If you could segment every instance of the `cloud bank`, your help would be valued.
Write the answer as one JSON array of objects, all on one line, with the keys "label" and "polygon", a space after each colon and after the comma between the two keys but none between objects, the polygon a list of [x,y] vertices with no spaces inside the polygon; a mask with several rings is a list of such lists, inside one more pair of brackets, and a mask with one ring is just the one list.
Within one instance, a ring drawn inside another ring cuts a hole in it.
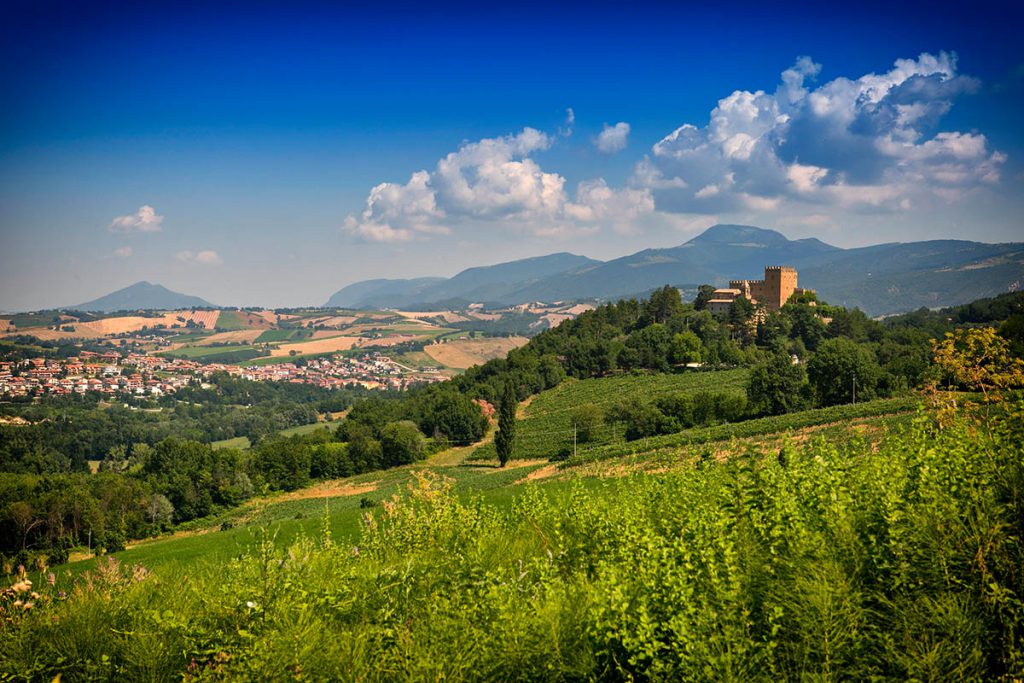
[{"label": "cloud bank", "polygon": [[517,134],[466,143],[440,160],[433,171],[416,171],[405,184],[382,183],[372,188],[362,213],[345,218],[343,229],[352,236],[370,242],[403,242],[435,235],[451,235],[454,227],[467,223],[499,223],[539,236],[556,237],[591,231],[601,223],[617,224],[654,209],[648,189],[612,189],[600,178],[579,183],[573,198],[566,190],[566,179],[559,174],[544,171],[531,155],[551,148],[556,138],[532,128],[525,128]]},{"label": "cloud bank", "polygon": [[[941,120],[957,98],[979,88],[978,80],[958,73],[956,55],[944,52],[897,60],[889,71],[816,83],[823,67],[805,56],[783,71],[773,92],[737,90],[717,102],[705,124],[684,123],[658,141],[633,167],[625,187],[612,187],[600,176],[579,181],[571,191],[564,176],[541,167],[536,158],[556,144],[567,144],[576,115],[568,109],[566,125],[555,136],[527,127],[514,134],[464,143],[429,170],[416,171],[405,183],[382,182],[370,191],[364,210],[345,218],[342,229],[357,240],[398,243],[454,234],[465,226],[489,226],[523,235],[559,238],[588,235],[607,227],[625,235],[656,222],[681,231],[715,218],[742,216],[771,222],[784,217],[792,223],[811,227],[831,224],[840,215],[899,213],[955,202],[999,182],[1006,155],[991,148],[984,134],[940,129]],[[623,122],[605,126],[592,144],[608,155],[626,149],[631,126]]]}]

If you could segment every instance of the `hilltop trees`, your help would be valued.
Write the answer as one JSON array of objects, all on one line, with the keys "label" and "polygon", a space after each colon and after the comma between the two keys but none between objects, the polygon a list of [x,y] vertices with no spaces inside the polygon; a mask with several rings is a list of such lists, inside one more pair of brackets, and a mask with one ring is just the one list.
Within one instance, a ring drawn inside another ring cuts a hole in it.
[{"label": "hilltop trees", "polygon": [[506,384],[499,411],[498,432],[495,437],[495,445],[501,467],[504,467],[514,450],[517,401],[514,388],[511,384]]},{"label": "hilltop trees", "polygon": [[699,363],[702,359],[703,353],[703,345],[699,337],[692,331],[687,330],[676,334],[672,337],[670,352],[672,363],[677,364]]},{"label": "hilltop trees", "polygon": [[480,407],[464,394],[458,392],[452,387],[446,387],[430,395],[420,408],[422,412],[420,424],[425,433],[439,435],[451,441],[465,444],[475,442],[481,439],[486,431],[487,421]]},{"label": "hilltop trees", "polygon": [[414,421],[404,420],[391,423],[384,427],[381,433],[381,445],[385,467],[390,467],[413,463],[426,456],[426,440]]},{"label": "hilltop trees", "polygon": [[754,367],[750,375],[747,388],[748,405],[753,415],[777,415],[804,408],[808,403],[808,384],[807,373],[802,365],[794,363],[788,354],[782,352],[771,355],[766,361]]},{"label": "hilltop trees", "polygon": [[881,376],[881,370],[871,350],[845,337],[824,341],[807,363],[807,374],[819,404],[825,406],[852,402],[855,390],[858,398],[869,399],[875,397],[875,390]]},{"label": "hilltop trees", "polygon": [[650,297],[644,305],[644,312],[643,323],[650,324],[665,323],[669,320],[679,316],[684,309],[679,290],[675,287],[667,285],[652,292]]}]

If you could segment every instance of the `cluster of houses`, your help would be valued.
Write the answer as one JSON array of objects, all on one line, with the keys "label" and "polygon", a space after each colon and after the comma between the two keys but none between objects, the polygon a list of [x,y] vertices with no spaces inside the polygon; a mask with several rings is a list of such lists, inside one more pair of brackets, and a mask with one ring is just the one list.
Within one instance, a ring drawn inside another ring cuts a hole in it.
[{"label": "cluster of houses", "polygon": [[404,389],[415,383],[440,381],[446,378],[438,372],[411,372],[380,353],[369,353],[360,357],[334,356],[311,360],[301,367],[291,363],[243,367],[225,366],[231,374],[255,381],[289,381],[297,383],[306,383],[329,389],[341,388],[355,385],[368,389]]},{"label": "cluster of houses", "polygon": [[170,393],[189,383],[190,377],[186,376],[157,374],[141,367],[136,367],[128,363],[117,352],[99,353],[84,351],[78,356],[64,359],[35,358],[17,361],[0,361],[0,396],[12,398],[46,394],[59,395],[84,394],[90,392],[106,394],[125,394],[158,396]]},{"label": "cluster of houses", "polygon": [[335,389],[355,385],[370,389],[404,389],[415,383],[440,381],[446,378],[438,372],[412,372],[379,353],[370,353],[359,358],[335,357],[312,360],[301,366],[290,362],[260,366],[248,366],[202,363],[193,360],[163,357],[139,353],[120,354],[115,351],[101,353],[82,351],[78,356],[65,359],[35,358],[24,360],[0,360],[0,397],[9,398],[45,395],[85,394],[90,392],[156,397],[171,393],[191,383],[200,383],[218,371],[250,381],[280,381],[314,385],[322,388]]}]

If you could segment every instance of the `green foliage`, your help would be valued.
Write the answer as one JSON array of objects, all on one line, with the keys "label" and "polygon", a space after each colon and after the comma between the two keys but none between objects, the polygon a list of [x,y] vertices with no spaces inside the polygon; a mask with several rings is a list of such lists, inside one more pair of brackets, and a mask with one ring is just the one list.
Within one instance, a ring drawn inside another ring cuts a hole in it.
[{"label": "green foliage", "polygon": [[[356,545],[307,538],[279,547],[268,534],[236,558],[164,577],[108,561],[65,599],[48,599],[0,628],[0,671],[7,676],[46,680],[61,672],[64,678],[274,680],[293,678],[379,680],[1012,680],[1024,675],[1022,548],[1017,539],[1024,510],[1024,462],[1020,457],[1024,406],[1016,405],[987,431],[961,421],[941,430],[923,415],[876,447],[857,440],[786,445],[784,465],[775,452],[739,454],[725,462],[692,462],[667,474],[598,480],[566,488],[526,486],[510,507],[496,508],[458,497],[448,482],[420,476],[401,498],[368,510]],[[46,595],[70,588],[60,580]]]},{"label": "green foliage", "polygon": [[788,304],[782,308],[781,314],[788,319],[790,328],[790,335],[807,349],[811,351],[816,351],[819,345],[823,342],[827,335],[827,330],[826,326],[819,316],[816,308],[808,305]]},{"label": "green foliage", "polygon": [[875,390],[881,377],[881,371],[871,351],[849,339],[841,337],[823,342],[818,350],[807,363],[807,374],[820,406],[836,405],[854,401],[854,390],[857,399],[869,400],[875,396]]},{"label": "green foliage", "polygon": [[596,438],[604,420],[604,413],[599,406],[592,404],[584,404],[571,411],[570,418],[571,426],[575,431],[575,437],[578,443],[588,443]]},{"label": "green foliage", "polygon": [[703,356],[703,345],[700,339],[694,332],[688,330],[683,332],[677,333],[672,337],[671,348],[671,362],[677,364],[700,363]]},{"label": "green foliage", "polygon": [[1018,291],[1001,294],[995,297],[979,299],[967,304],[945,308],[935,311],[923,308],[911,313],[890,317],[885,320],[885,325],[890,328],[912,328],[922,330],[934,337],[942,337],[946,332],[950,332],[957,327],[979,325],[990,325],[1007,320],[1014,316],[1024,315],[1024,292]]},{"label": "green foliage", "polygon": [[693,303],[694,310],[699,311],[705,310],[707,306],[707,302],[713,298],[715,287],[707,284],[699,286],[697,294]]},{"label": "green foliage", "polygon": [[663,324],[674,318],[678,317],[684,310],[680,292],[677,288],[667,285],[652,292],[644,307],[642,324],[646,325],[653,324]]},{"label": "green foliage", "polygon": [[799,410],[807,406],[809,389],[806,371],[802,365],[794,363],[787,353],[775,353],[765,362],[754,367],[751,371],[747,387],[747,397],[751,412],[755,415],[777,415]]},{"label": "green foliage", "polygon": [[381,430],[381,445],[384,462],[384,466],[389,467],[412,463],[422,459],[426,453],[426,439],[414,422],[406,420],[390,423]]},{"label": "green foliage", "polygon": [[998,329],[999,335],[1009,342],[1009,350],[1011,354],[1019,358],[1024,358],[1024,313],[1018,313],[1009,317],[1002,323]]},{"label": "green foliage", "polygon": [[731,303],[729,311],[729,322],[734,325],[743,325],[749,322],[753,315],[755,310],[753,304],[745,297],[739,296]]},{"label": "green foliage", "polygon": [[[781,433],[813,426],[848,421],[854,419],[903,413],[913,410],[917,403],[917,398],[893,398],[807,410],[775,416],[751,419],[730,423],[699,427],[645,439],[643,452],[647,452],[693,446],[711,442]],[[636,445],[617,442],[611,442],[592,448],[565,462],[562,467],[571,467],[586,463],[621,457],[637,453]]]},{"label": "green foliage", "polygon": [[439,435],[448,440],[459,443],[472,443],[481,439],[487,428],[487,420],[479,406],[463,394],[457,392],[451,388],[430,395],[422,408],[424,416],[421,425],[426,433]]},{"label": "green foliage", "polygon": [[[682,394],[693,396],[702,392],[725,393],[741,396],[748,372],[741,369],[710,372],[691,371],[676,373],[650,373],[620,374],[608,377],[582,380],[569,380],[536,396],[524,411],[524,417],[517,422],[515,458],[536,459],[548,458],[564,449],[571,451],[573,443],[573,417],[577,410],[589,407],[600,413],[602,422],[614,404],[628,397],[640,403],[651,403],[662,397]],[[592,446],[622,441],[625,427],[599,423],[591,427],[588,443]],[[489,459],[497,457],[493,445],[478,447],[471,457],[475,459]]]}]

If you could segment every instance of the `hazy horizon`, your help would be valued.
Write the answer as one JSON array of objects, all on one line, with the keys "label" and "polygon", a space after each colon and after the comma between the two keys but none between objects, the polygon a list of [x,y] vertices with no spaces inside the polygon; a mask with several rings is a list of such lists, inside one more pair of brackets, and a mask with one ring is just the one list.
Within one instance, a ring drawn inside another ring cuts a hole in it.
[{"label": "hazy horizon", "polygon": [[738,4],[719,9],[653,4],[519,5],[515,8],[390,6],[385,10],[325,6],[167,5],[14,3],[1,34],[0,51],[9,67],[0,77],[7,106],[0,115],[0,310],[31,310],[79,304],[143,280],[222,305],[317,306],[347,284],[366,279],[452,275],[467,268],[566,251],[606,261],[647,248],[677,246],[718,222],[775,229],[791,239],[814,237],[841,247],[935,239],[1011,242],[1024,241],[1024,59],[1016,37],[1022,10],[978,2],[967,15],[934,5],[860,5],[856,11],[803,4],[777,8]]}]

